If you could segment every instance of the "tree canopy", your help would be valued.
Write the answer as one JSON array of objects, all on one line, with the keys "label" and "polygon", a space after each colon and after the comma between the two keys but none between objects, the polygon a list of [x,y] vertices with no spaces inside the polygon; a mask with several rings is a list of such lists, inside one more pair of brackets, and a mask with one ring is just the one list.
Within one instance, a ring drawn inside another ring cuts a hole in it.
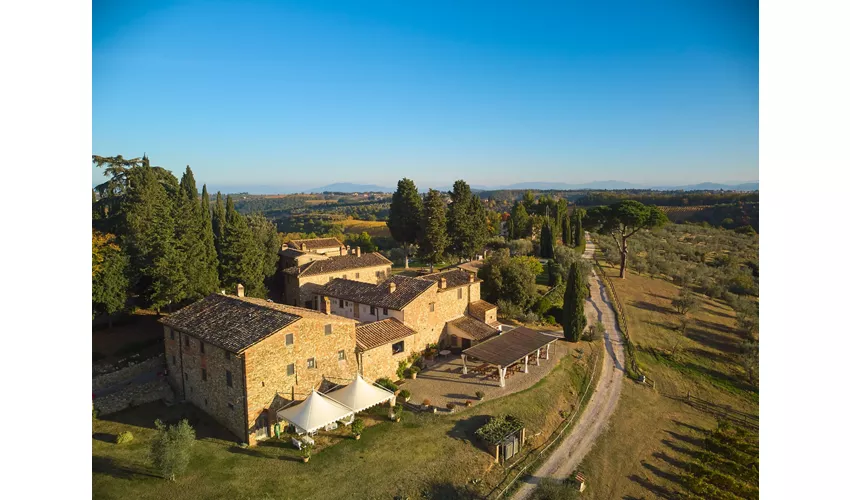
[{"label": "tree canopy", "polygon": [[393,238],[405,247],[405,268],[409,268],[410,245],[416,242],[420,228],[423,206],[421,198],[414,182],[406,177],[398,181],[397,189],[393,195],[387,225]]},{"label": "tree canopy", "polygon": [[430,189],[425,199],[421,225],[422,229],[419,247],[420,256],[426,262],[430,264],[432,272],[435,264],[441,260],[448,245],[448,237],[446,229],[447,221],[446,208],[441,195],[438,191]]},{"label": "tree canopy", "polygon": [[620,278],[626,278],[626,272],[628,249],[628,238],[641,230],[663,226],[668,220],[665,214],[655,206],[647,206],[637,201],[631,200],[627,200],[607,206],[596,207],[588,211],[587,218],[589,223],[601,233],[611,234],[621,255],[620,270]]},{"label": "tree canopy", "polygon": [[587,324],[587,319],[584,312],[584,303],[586,296],[586,277],[578,263],[574,262],[570,267],[567,280],[564,298],[562,326],[563,325],[565,339],[572,342],[578,342]]}]

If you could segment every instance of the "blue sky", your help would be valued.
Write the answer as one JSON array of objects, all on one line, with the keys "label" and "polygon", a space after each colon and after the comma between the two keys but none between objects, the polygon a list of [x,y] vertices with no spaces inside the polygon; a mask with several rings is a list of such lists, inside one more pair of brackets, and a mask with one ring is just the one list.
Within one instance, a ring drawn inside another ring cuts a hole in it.
[{"label": "blue sky", "polygon": [[[372,183],[391,187],[402,176],[412,177],[419,185],[447,185],[459,177],[473,184],[496,185],[532,181],[577,183],[613,179],[643,184],[677,184],[758,180],[758,3],[748,0],[583,2],[223,2],[93,1],[93,154],[139,156],[146,152],[154,163],[178,173],[189,163],[199,182],[221,190],[266,186],[270,192],[316,187],[335,182]],[[103,181],[101,170],[92,168],[93,184]]]}]

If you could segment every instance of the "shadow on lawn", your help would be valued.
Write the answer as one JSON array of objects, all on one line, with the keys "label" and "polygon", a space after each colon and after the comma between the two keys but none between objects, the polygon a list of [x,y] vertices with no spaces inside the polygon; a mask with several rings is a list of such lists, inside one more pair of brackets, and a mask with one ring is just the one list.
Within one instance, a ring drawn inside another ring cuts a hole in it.
[{"label": "shadow on lawn", "polygon": [[721,363],[732,363],[735,361],[730,355],[726,354],[721,354],[713,351],[709,351],[704,349],[698,348],[687,348],[686,351],[691,354],[695,356],[700,357]]},{"label": "shadow on lawn", "polygon": [[689,328],[686,334],[686,337],[705,346],[710,347],[725,352],[732,353],[738,351],[738,345],[723,335],[700,329]]},{"label": "shadow on lawn", "polygon": [[233,442],[238,442],[237,438],[201,410],[188,403],[183,403],[167,407],[162,401],[158,401],[134,407],[106,416],[100,417],[100,420],[116,422],[131,426],[153,429],[155,420],[159,419],[169,425],[178,423],[181,419],[187,419],[195,430],[198,439],[213,438]]},{"label": "shadow on lawn", "polygon": [[[421,498],[455,500],[476,500],[484,498],[470,491],[464,486],[458,486],[454,484],[446,482],[433,481],[426,485],[421,492]],[[405,498],[403,497],[395,497],[398,498]]]},{"label": "shadow on lawn", "polygon": [[102,433],[98,432],[99,433],[93,433],[92,436],[93,439],[108,443],[114,444],[116,440],[117,436],[113,434],[106,433]]},{"label": "shadow on lawn", "polygon": [[119,479],[134,479],[138,477],[153,477],[158,478],[159,476],[152,473],[148,470],[136,469],[120,465],[113,459],[96,455],[92,457],[92,468],[93,472],[112,476]]},{"label": "shadow on lawn", "polygon": [[456,421],[452,429],[448,431],[447,435],[452,438],[461,440],[469,443],[487,452],[487,450],[483,443],[475,437],[475,431],[481,427],[489,421],[491,417],[490,415],[477,415],[468,418]]},{"label": "shadow on lawn", "polygon": [[[657,497],[672,500],[677,500],[681,497],[676,492],[662,486],[655,484],[649,480],[633,474],[627,477],[632,481],[638,484],[652,493]],[[633,499],[636,497],[623,497],[626,499]]]},{"label": "shadow on lawn", "polygon": [[633,306],[640,309],[666,314],[672,314],[676,312],[673,309],[648,302],[644,301],[632,301],[629,305]]},{"label": "shadow on lawn", "polygon": [[677,474],[665,471],[650,463],[643,461],[641,464],[643,468],[644,468],[651,472],[656,476],[674,483],[679,484],[682,482],[681,477]]}]

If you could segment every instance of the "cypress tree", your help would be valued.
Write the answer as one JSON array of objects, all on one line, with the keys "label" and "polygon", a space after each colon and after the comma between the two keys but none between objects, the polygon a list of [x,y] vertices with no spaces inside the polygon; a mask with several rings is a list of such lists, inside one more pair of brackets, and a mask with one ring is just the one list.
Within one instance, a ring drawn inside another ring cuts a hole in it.
[{"label": "cypress tree", "polygon": [[561,237],[564,245],[568,246],[572,246],[572,234],[570,224],[570,218],[569,214],[565,213],[562,219],[561,230]]},{"label": "cypress tree", "polygon": [[575,216],[574,233],[574,242],[576,247],[579,247],[583,245],[585,241],[585,237],[584,232],[582,228],[582,219],[584,215],[584,211],[580,208],[576,208],[574,216]]},{"label": "cypress tree", "polygon": [[461,259],[474,253],[473,247],[476,229],[476,222],[470,216],[473,210],[473,197],[469,186],[464,180],[457,180],[453,186],[453,190],[449,193],[452,201],[448,208],[447,217],[447,227],[449,239],[449,245],[452,252]]},{"label": "cypress tree", "polygon": [[202,193],[201,208],[199,216],[201,220],[201,240],[204,250],[204,266],[205,272],[202,277],[205,286],[199,286],[199,290],[205,290],[205,294],[216,292],[219,286],[219,269],[218,256],[215,245],[215,238],[213,230],[210,201],[209,194],[204,183]]},{"label": "cypress tree", "polygon": [[222,249],[226,231],[226,212],[224,202],[221,193],[217,191],[215,205],[212,212],[211,221],[214,240],[214,244],[216,251],[219,265],[218,272],[221,281],[225,272],[222,261],[223,259]]},{"label": "cypress tree", "polygon": [[247,216],[247,222],[253,233],[254,241],[263,257],[262,270],[264,278],[268,278],[274,275],[279,258],[278,253],[281,247],[280,239],[277,232],[277,229],[273,222],[266,218],[260,213],[254,213]]},{"label": "cypress tree", "polygon": [[[92,316],[105,315],[109,316],[125,309],[128,294],[129,282],[126,275],[128,260],[126,256],[114,241],[114,236],[109,234],[103,234],[93,230],[92,235],[93,257],[92,288]],[[110,317],[108,327],[112,327],[112,318]]]},{"label": "cypress tree", "polygon": [[442,260],[444,252],[448,245],[448,237],[446,229],[447,220],[446,209],[439,191],[430,189],[425,199],[421,224],[421,237],[419,245],[419,252],[422,259],[429,264],[432,273],[434,265]]},{"label": "cypress tree", "polygon": [[583,274],[579,268],[577,262],[571,264],[567,280],[564,298],[563,313],[563,319],[562,323],[564,332],[565,339],[572,342],[578,342],[586,325],[587,321],[584,311],[584,302],[586,291]]},{"label": "cypress tree", "polygon": [[482,251],[488,235],[487,211],[479,197],[474,194],[469,208],[470,234],[466,251],[469,252],[464,256],[472,259]]},{"label": "cypress tree", "polygon": [[524,204],[516,202],[511,213],[511,218],[514,222],[513,226],[514,228],[514,234],[512,235],[512,239],[519,239],[524,238],[530,233],[530,218]]},{"label": "cypress tree", "polygon": [[405,268],[409,268],[410,245],[417,241],[422,215],[422,200],[414,182],[406,177],[398,181],[397,188],[392,198],[387,225],[393,238],[405,247]]},{"label": "cypress tree", "polygon": [[226,200],[224,237],[222,242],[220,263],[223,270],[221,277],[222,285],[232,293],[238,284],[244,284],[246,295],[257,297],[264,297],[266,293],[263,277],[263,255],[251,229],[248,224],[246,218],[236,211],[232,198],[228,195]]},{"label": "cypress tree", "polygon": [[184,265],[183,270],[187,284],[186,299],[198,299],[214,292],[217,286],[217,261],[209,259],[207,245],[205,239],[205,220],[210,218],[204,216],[194,177],[188,165],[185,172],[180,181],[180,188],[177,199],[175,222],[175,234],[178,251],[182,253],[181,259]]}]

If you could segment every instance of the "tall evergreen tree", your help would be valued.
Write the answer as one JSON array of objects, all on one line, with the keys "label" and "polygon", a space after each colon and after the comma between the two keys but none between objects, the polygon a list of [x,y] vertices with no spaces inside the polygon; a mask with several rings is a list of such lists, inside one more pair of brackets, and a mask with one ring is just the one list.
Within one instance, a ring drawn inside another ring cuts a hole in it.
[{"label": "tall evergreen tree", "polygon": [[585,214],[584,209],[576,208],[574,215],[575,220],[574,227],[574,242],[576,247],[581,247],[585,242],[585,236],[584,231],[582,227],[582,220]]},{"label": "tall evergreen tree", "polygon": [[473,259],[481,253],[489,235],[487,215],[487,210],[478,196],[474,195],[470,206],[469,217],[471,224],[471,229],[466,258]]},{"label": "tall evergreen tree", "polygon": [[448,208],[447,217],[447,225],[450,250],[461,259],[466,258],[471,259],[482,246],[486,238],[486,213],[478,197],[473,195],[469,186],[465,181],[459,180],[454,183],[450,196],[452,201]]},{"label": "tall evergreen tree", "polygon": [[572,246],[572,234],[569,214],[565,212],[562,219],[561,224],[561,236],[563,244],[567,246]]},{"label": "tall evergreen tree", "polygon": [[122,204],[122,209],[126,222],[126,232],[123,239],[123,245],[129,255],[133,281],[136,291],[146,305],[158,310],[185,297],[186,282],[180,253],[176,248],[175,236],[174,205],[172,197],[176,195],[179,188],[174,177],[160,179],[154,169],[148,166],[134,167],[127,171],[128,188]]},{"label": "tall evergreen tree", "polygon": [[220,280],[222,280],[225,272],[222,261],[223,257],[222,249],[224,242],[226,230],[226,211],[224,201],[220,192],[217,192],[215,204],[212,211],[211,222],[214,239],[214,244],[216,251],[219,265],[218,272]]},{"label": "tall evergreen tree", "polygon": [[192,300],[201,298],[215,291],[217,287],[217,260],[209,260],[207,244],[205,240],[205,221],[210,218],[204,215],[191,168],[187,166],[180,182],[180,188],[177,199],[175,219],[175,235],[178,251],[182,253],[181,259],[184,264],[183,271],[187,283],[185,297]]},{"label": "tall evergreen tree", "polygon": [[526,190],[523,195],[522,202],[527,212],[532,213],[532,207],[534,203],[534,196],[531,190]]},{"label": "tall evergreen tree", "polygon": [[421,224],[421,236],[419,244],[419,253],[422,259],[429,264],[432,273],[435,264],[441,261],[448,244],[448,237],[446,229],[447,221],[446,208],[439,191],[430,189],[425,199]]},{"label": "tall evergreen tree", "polygon": [[226,202],[226,211],[224,235],[221,250],[221,264],[223,271],[221,277],[221,285],[231,292],[235,289],[238,284],[243,284],[247,295],[257,297],[263,297],[267,294],[264,282],[264,262],[262,252],[254,237],[253,231],[249,226],[245,217],[236,211],[232,198],[228,194]]},{"label": "tall evergreen tree", "polygon": [[414,182],[406,177],[398,181],[397,189],[392,198],[387,225],[393,238],[404,246],[405,252],[405,268],[409,268],[410,245],[417,241],[422,215],[422,200]]},{"label": "tall evergreen tree", "polygon": [[209,291],[205,293],[213,293],[219,288],[219,270],[218,255],[216,249],[212,222],[212,218],[209,194],[207,190],[206,184],[203,184],[200,215],[202,231],[201,229],[201,241],[204,248],[204,257],[206,273],[204,276],[205,284]]},{"label": "tall evergreen tree", "polygon": [[247,216],[247,221],[248,225],[252,230],[255,243],[263,257],[263,262],[262,269],[264,278],[272,277],[275,273],[279,259],[278,252],[281,247],[280,239],[275,224],[260,213],[254,213]]},{"label": "tall evergreen tree", "polygon": [[557,240],[560,240],[563,245],[568,245],[566,234],[569,232],[567,227],[566,233],[564,230],[565,219],[567,225],[569,224],[568,219],[568,202],[564,199],[560,199],[556,205],[556,221],[553,227],[554,233],[557,234]]},{"label": "tall evergreen tree", "polygon": [[577,262],[574,262],[570,268],[567,280],[564,298],[563,313],[563,319],[562,323],[564,332],[565,339],[572,342],[578,342],[586,326],[587,320],[584,311],[584,302],[586,293],[585,280],[583,274]]},{"label": "tall evergreen tree", "polygon": [[514,234],[510,235],[512,239],[521,239],[526,237],[530,234],[531,222],[527,211],[524,204],[517,202],[516,201],[511,212],[511,218],[513,221]]}]

